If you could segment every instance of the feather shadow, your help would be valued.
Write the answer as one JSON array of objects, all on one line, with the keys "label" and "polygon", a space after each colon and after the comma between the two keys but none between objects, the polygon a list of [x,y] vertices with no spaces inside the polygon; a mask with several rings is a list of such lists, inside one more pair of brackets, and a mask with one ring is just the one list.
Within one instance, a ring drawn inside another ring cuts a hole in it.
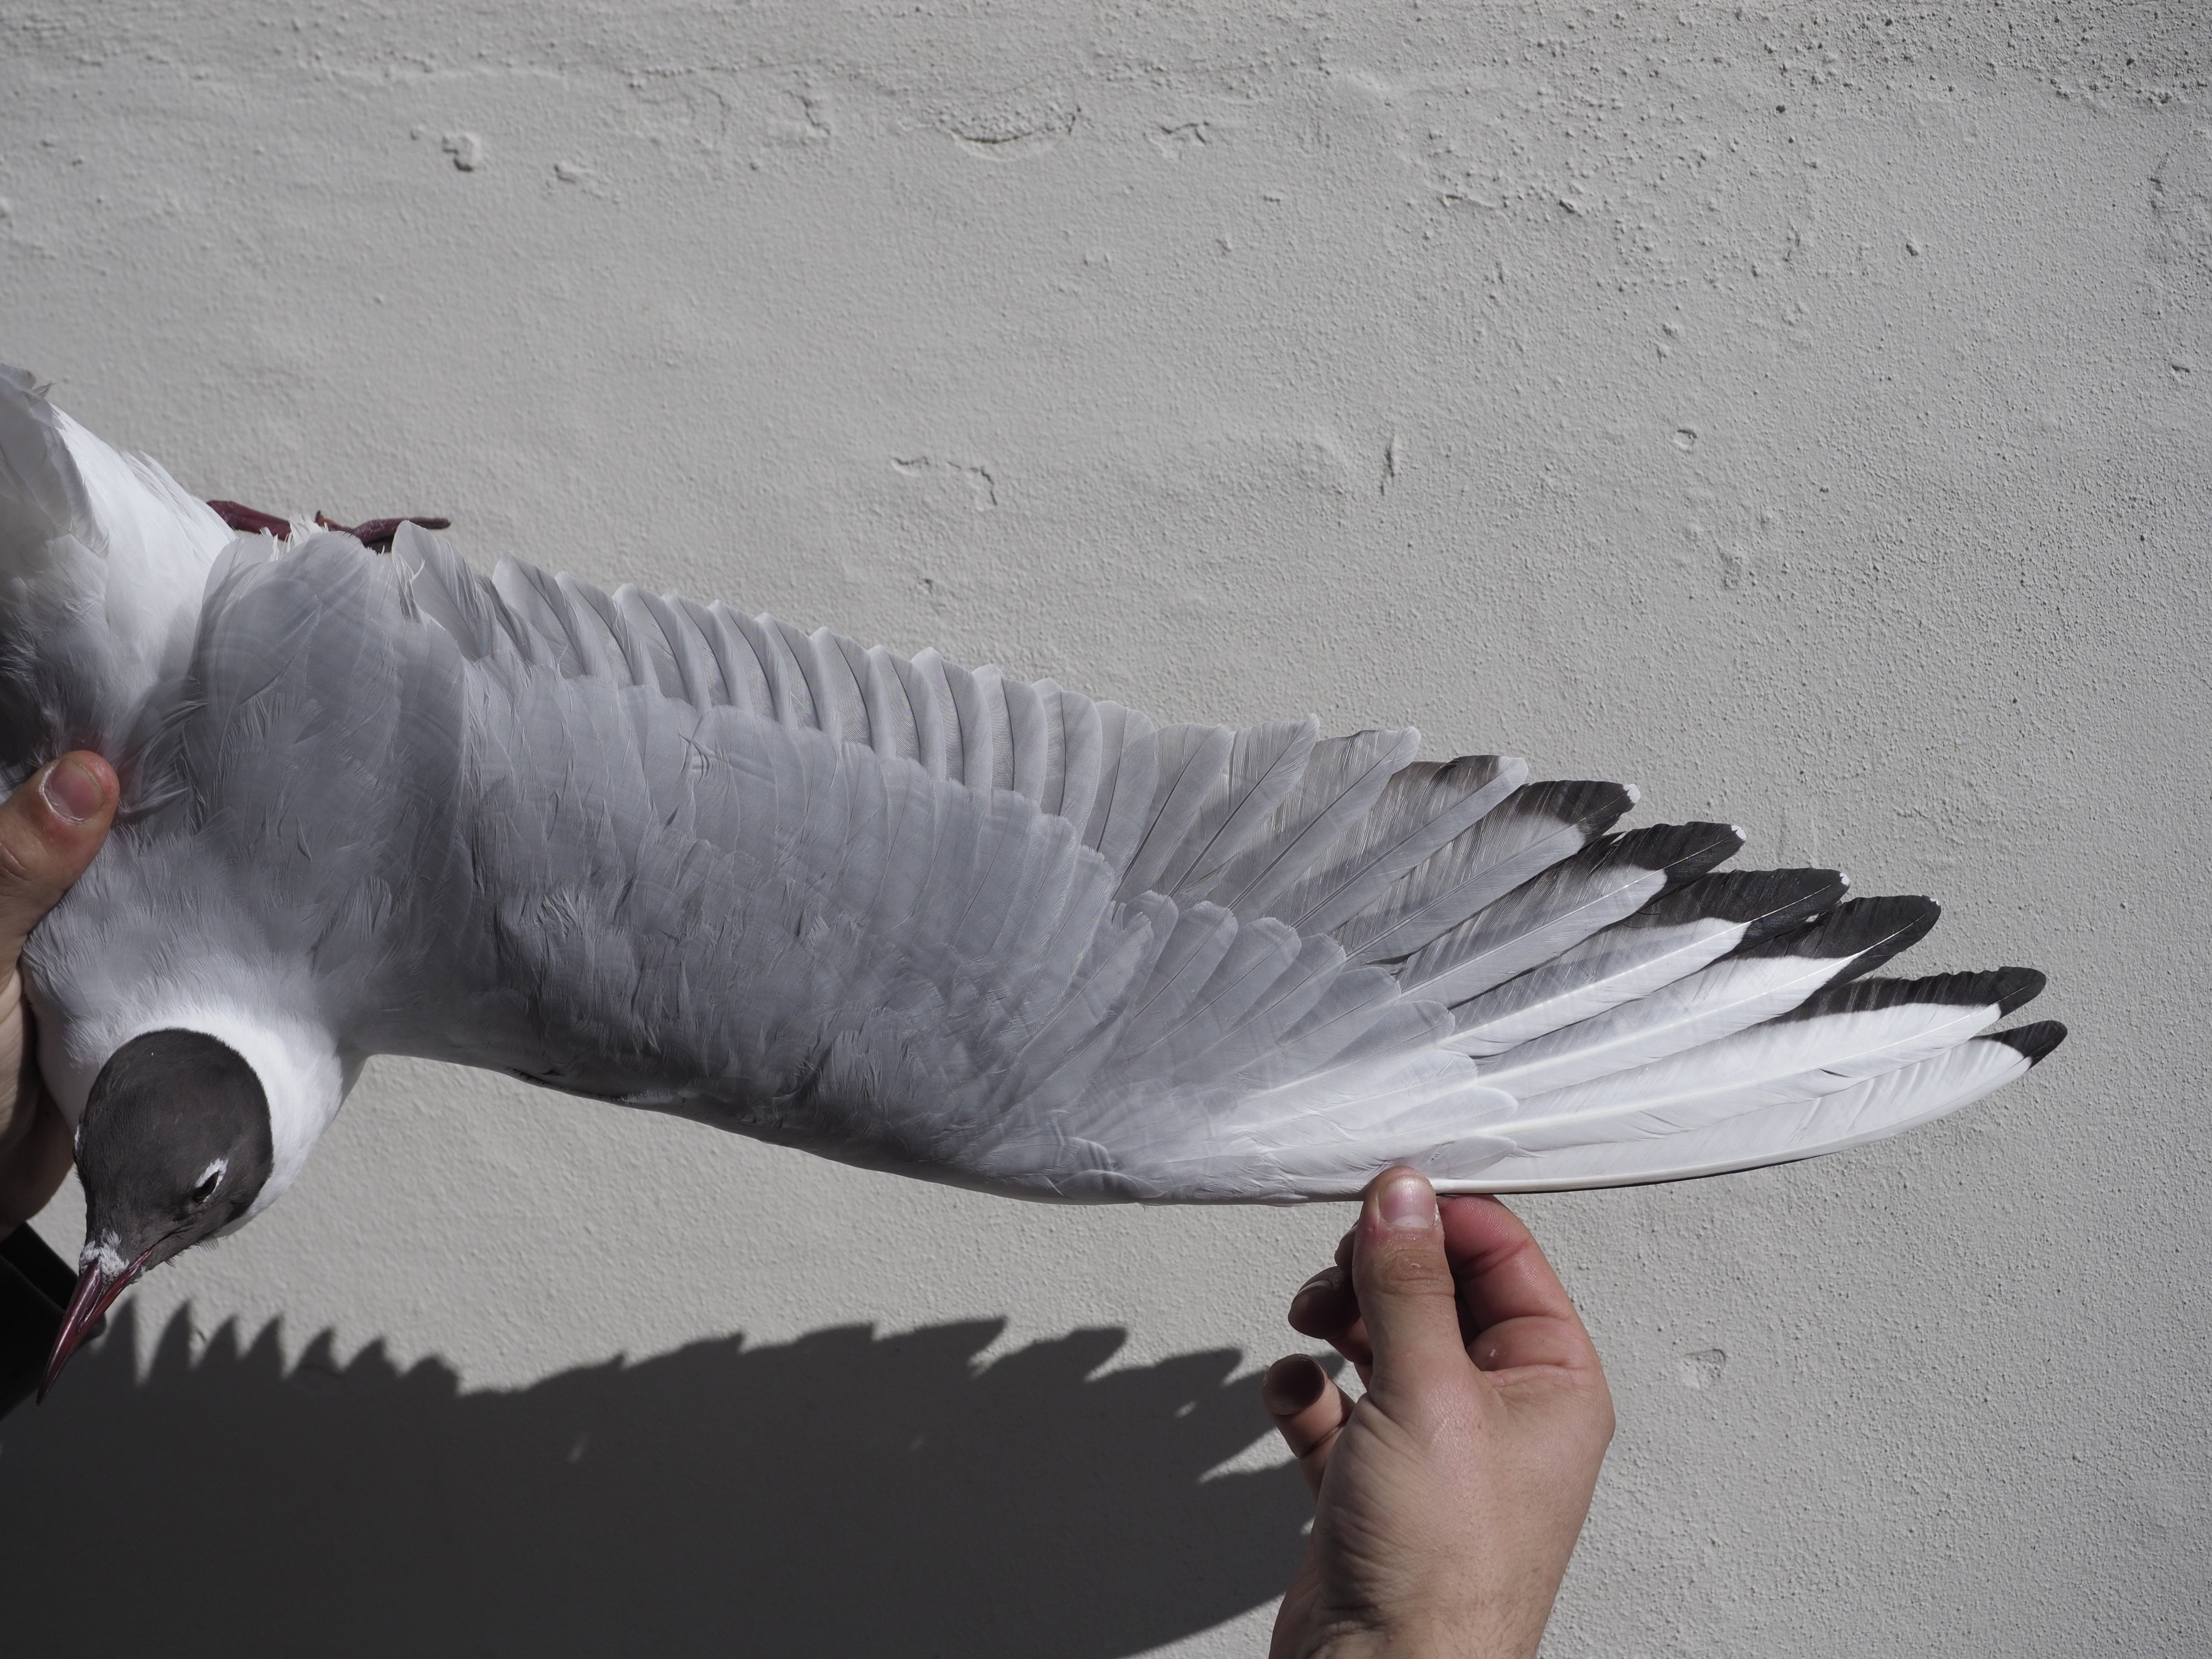
[{"label": "feather shadow", "polygon": [[141,1377],[129,1308],[47,1405],[0,1423],[0,1579],[9,1583],[9,1648],[45,1655],[313,1653],[321,1656],[696,1654],[1121,1656],[1210,1627],[1279,1595],[1297,1556],[1310,1505],[1293,1468],[1206,1475],[1268,1432],[1253,1374],[1227,1349],[1106,1370],[1127,1334],[1084,1329],[978,1364],[1003,1322],[957,1322],[894,1335],[838,1327],[769,1346],[732,1335],[646,1358],[579,1368],[515,1390],[469,1390],[435,1358],[401,1371],[375,1344],[340,1364],[325,1332],[288,1369],[272,1323],[243,1349],[231,1324],[191,1358],[186,1310],[173,1316]]}]

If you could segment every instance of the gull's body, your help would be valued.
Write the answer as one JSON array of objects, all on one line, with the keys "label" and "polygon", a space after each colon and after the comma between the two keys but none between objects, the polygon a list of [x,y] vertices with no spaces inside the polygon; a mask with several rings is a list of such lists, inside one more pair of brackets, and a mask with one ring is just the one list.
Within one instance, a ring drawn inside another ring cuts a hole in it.
[{"label": "gull's body", "polygon": [[1706,876],[1741,836],[1707,823],[1605,836],[1634,793],[1607,783],[1528,785],[1523,764],[1489,757],[1421,765],[1410,731],[1318,740],[1314,722],[1164,728],[1113,704],[627,587],[613,596],[508,562],[484,579],[434,535],[406,525],[383,553],[339,533],[234,536],[149,464],[123,463],[22,386],[0,388],[0,562],[24,573],[0,599],[0,704],[15,774],[75,743],[100,748],[122,769],[126,799],[112,843],[33,939],[28,957],[47,1078],[66,1111],[82,1115],[111,1055],[148,1032],[196,1031],[243,1056],[267,1093],[273,1165],[240,1217],[288,1185],[368,1054],[402,1053],[496,1068],[574,1092],[676,1113],[854,1162],[1036,1198],[1276,1200],[1352,1195],[1379,1168],[1409,1161],[1448,1189],[1509,1190],[1665,1179],[1802,1157],[1893,1132],[2020,1075],[2057,1034],[1978,1035],[2041,982],[2027,971],[1843,985],[1926,931],[1926,900],[1842,901],[1842,878],[1821,871]]}]

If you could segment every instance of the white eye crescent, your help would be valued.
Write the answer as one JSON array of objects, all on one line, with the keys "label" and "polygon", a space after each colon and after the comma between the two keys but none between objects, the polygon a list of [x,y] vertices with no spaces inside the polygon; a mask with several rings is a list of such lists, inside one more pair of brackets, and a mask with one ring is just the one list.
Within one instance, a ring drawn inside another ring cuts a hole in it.
[{"label": "white eye crescent", "polygon": [[228,1168],[228,1159],[218,1158],[212,1161],[201,1173],[191,1189],[190,1196],[194,1203],[204,1202],[212,1196]]}]

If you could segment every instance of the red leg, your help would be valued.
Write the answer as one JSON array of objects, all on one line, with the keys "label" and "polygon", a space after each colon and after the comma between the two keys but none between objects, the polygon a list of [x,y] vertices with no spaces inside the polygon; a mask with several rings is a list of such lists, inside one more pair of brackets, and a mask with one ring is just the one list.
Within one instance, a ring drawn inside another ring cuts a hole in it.
[{"label": "red leg", "polygon": [[288,520],[229,500],[210,500],[207,504],[232,530],[243,533],[269,533],[281,539],[289,538],[292,527]]}]

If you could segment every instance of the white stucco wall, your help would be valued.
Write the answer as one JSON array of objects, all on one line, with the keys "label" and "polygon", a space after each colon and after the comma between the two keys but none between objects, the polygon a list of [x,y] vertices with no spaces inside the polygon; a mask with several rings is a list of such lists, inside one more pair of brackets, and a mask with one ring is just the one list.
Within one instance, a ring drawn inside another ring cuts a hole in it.
[{"label": "white stucco wall", "polygon": [[[116,3],[0,5],[0,355],[54,378],[63,405],[207,494],[342,516],[447,510],[462,547],[664,586],[1061,681],[1172,718],[1419,724],[1429,753],[1525,752],[1542,774],[1636,781],[1644,822],[1719,814],[1751,827],[1753,858],[1841,863],[1865,892],[1929,891],[1949,907],[1920,969],[2035,963],[2074,1040],[2029,1081],[1945,1124],[1841,1158],[1703,1183],[1526,1202],[1607,1356],[1622,1429],[1546,1651],[1555,1655],[2202,1654],[2212,1642],[2206,1267],[2206,526],[2212,509],[2212,33],[2200,8],[1149,7]],[[908,1184],[473,1075],[380,1061],[296,1192],[243,1237],[160,1273],[135,1298],[143,1383],[113,1340],[0,1436],[0,1578],[49,1651],[129,1651],[179,1621],[211,1651],[1258,1653],[1301,1505],[1265,1439],[1249,1373],[1292,1345],[1280,1313],[1344,1214],[1042,1210]],[[252,1607],[242,1645],[199,1597],[220,1580]],[[73,1252],[73,1193],[40,1224]]]}]

